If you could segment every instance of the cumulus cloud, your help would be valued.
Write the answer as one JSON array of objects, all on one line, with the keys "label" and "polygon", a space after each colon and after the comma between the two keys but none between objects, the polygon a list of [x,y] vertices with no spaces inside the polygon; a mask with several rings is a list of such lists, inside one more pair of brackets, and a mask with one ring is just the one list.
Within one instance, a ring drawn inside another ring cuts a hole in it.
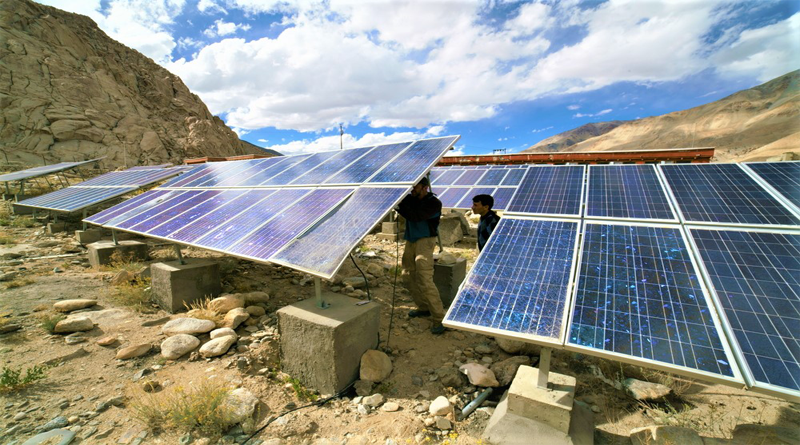
[{"label": "cumulus cloud", "polygon": [[[311,138],[298,141],[294,141],[284,144],[280,144],[264,146],[264,148],[275,150],[286,155],[291,155],[324,151],[337,150],[340,148],[340,135],[326,136],[314,139]],[[413,132],[397,132],[389,134],[382,133],[368,133],[358,138],[348,134],[342,135],[342,146],[347,149],[390,143],[403,142],[422,138],[427,136],[424,134]]]},{"label": "cumulus cloud", "polygon": [[596,113],[590,114],[592,113],[577,113],[573,116],[574,118],[591,117],[596,117],[604,115],[609,113],[613,111],[613,109],[605,109]]},{"label": "cumulus cloud", "polygon": [[223,36],[230,35],[235,33],[239,30],[248,30],[252,27],[247,24],[238,24],[230,22],[226,22],[220,19],[221,20],[216,20],[212,26],[203,31],[203,34],[210,38],[213,38],[219,36]]},{"label": "cumulus cloud", "polygon": [[567,109],[572,111],[580,109],[580,106],[578,105],[569,105],[568,107],[567,105]]}]

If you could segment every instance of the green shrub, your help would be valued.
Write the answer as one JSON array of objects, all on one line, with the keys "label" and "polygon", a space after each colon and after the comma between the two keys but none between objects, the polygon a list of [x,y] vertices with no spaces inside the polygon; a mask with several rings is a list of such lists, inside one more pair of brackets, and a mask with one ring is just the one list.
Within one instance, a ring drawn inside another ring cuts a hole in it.
[{"label": "green shrub", "polygon": [[24,376],[22,376],[22,368],[16,369],[4,366],[0,372],[0,392],[7,392],[14,391],[29,385],[34,382],[45,378],[47,367],[42,365],[34,365],[26,370]]}]

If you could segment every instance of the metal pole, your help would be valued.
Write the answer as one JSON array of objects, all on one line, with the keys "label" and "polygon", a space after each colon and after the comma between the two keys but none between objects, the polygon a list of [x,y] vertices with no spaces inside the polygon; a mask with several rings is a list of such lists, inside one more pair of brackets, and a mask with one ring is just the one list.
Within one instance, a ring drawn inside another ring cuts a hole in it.
[{"label": "metal pole", "polygon": [[16,196],[15,194],[15,202],[19,202],[19,197],[23,197],[24,199],[24,180],[21,180],[20,183],[20,187],[19,192]]},{"label": "metal pole", "polygon": [[319,277],[315,277],[314,279],[317,307],[323,309],[324,309],[330,306],[323,300],[322,295],[321,285],[321,281]]},{"label": "metal pole", "polygon": [[184,265],[186,264],[182,256],[181,250],[179,245],[175,244],[176,245],[173,245],[176,255],[177,255],[179,264]]},{"label": "metal pole", "polygon": [[548,384],[550,367],[551,357],[551,348],[542,348],[541,350],[539,362],[539,372],[537,384],[538,387],[544,389],[548,389]]},{"label": "metal pole", "polygon": [[458,420],[461,421],[468,417],[472,412],[484,402],[493,391],[493,388],[487,388],[480,394],[474,400],[464,407]]},{"label": "metal pole", "polygon": [[82,212],[82,230],[85,231],[87,230],[87,224],[85,220],[87,216],[87,210],[85,207]]},{"label": "metal pole", "polygon": [[114,245],[119,245],[117,238],[116,230],[112,229],[111,231],[112,235],[112,238]]}]

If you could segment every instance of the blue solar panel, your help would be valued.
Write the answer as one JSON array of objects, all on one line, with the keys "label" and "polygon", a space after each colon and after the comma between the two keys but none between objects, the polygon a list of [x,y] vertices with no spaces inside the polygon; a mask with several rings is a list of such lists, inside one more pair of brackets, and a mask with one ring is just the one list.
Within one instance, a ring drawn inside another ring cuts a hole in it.
[{"label": "blue solar panel", "polygon": [[[175,206],[179,205],[188,200],[195,199],[206,191],[188,191],[183,193],[177,193],[160,197],[153,202],[146,202],[134,209],[111,220],[107,224],[116,228],[128,229],[168,210]],[[212,192],[202,196],[211,196],[219,192]],[[187,209],[181,206],[180,211]],[[163,215],[165,217],[172,214],[172,213]],[[154,224],[147,228],[153,227],[158,224]]]},{"label": "blue solar panel", "polygon": [[137,189],[137,187],[113,187],[91,188],[69,187],[48,194],[24,200],[16,204],[17,205],[66,212],[71,212],[79,210],[91,205],[119,196]]},{"label": "blue solar panel", "polygon": [[262,189],[248,191],[236,199],[231,200],[213,212],[207,213],[192,223],[187,225],[182,225],[180,229],[169,234],[169,238],[190,244],[233,219],[236,215],[259,210],[252,207],[275,192],[276,190]]},{"label": "blue solar panel", "polygon": [[417,181],[422,175],[420,172],[420,167],[425,166],[424,171],[426,171],[441,158],[448,149],[457,141],[458,137],[445,137],[440,138],[417,141],[369,180],[372,183],[404,183]]},{"label": "blue solar panel", "polygon": [[584,166],[537,166],[528,168],[525,177],[519,187],[517,192],[509,205],[507,211],[512,212],[542,215],[580,216],[583,185]]},{"label": "blue solar panel", "polygon": [[[147,235],[161,237],[171,239],[179,239],[171,234],[210,214],[216,214],[217,210],[222,207],[227,203],[236,201],[247,193],[247,190],[223,190],[218,193],[180,213],[181,206],[176,206],[163,216],[167,218],[165,222],[161,216],[153,218],[153,221],[158,220],[163,222],[152,228],[145,230]],[[150,222],[137,226],[133,226],[132,229],[144,230],[145,225],[149,226]],[[192,200],[187,200],[184,205],[187,206],[191,205]],[[202,198],[198,197],[198,201]]]},{"label": "blue solar panel", "polygon": [[364,156],[353,163],[343,170],[326,181],[325,184],[357,184],[365,181],[372,176],[387,164],[397,155],[411,144],[407,143],[388,144],[377,146]]},{"label": "blue solar panel", "polygon": [[469,209],[472,205],[474,196],[482,194],[494,195],[495,189],[494,187],[473,187],[463,196],[461,201],[458,204],[456,208]]},{"label": "blue solar panel", "polygon": [[274,262],[305,270],[329,278],[335,274],[351,250],[409,190],[406,188],[360,188],[338,209],[329,215],[308,233],[295,241],[272,258]]},{"label": "blue solar panel", "polygon": [[100,159],[93,159],[93,160],[77,162],[64,162],[52,165],[35,167],[28,169],[0,175],[0,182],[16,181],[45,175],[62,171],[99,160]]},{"label": "blue solar panel", "polygon": [[129,170],[114,172],[110,172],[72,186],[75,187],[83,187],[132,186],[141,186],[153,183],[181,173],[182,169],[178,168],[172,168],[168,169],[157,169]]},{"label": "blue solar panel", "polygon": [[471,169],[464,172],[452,185],[472,186],[476,185],[485,173],[487,169]]},{"label": "blue solar panel", "polygon": [[219,175],[223,174],[228,170],[234,169],[244,165],[244,161],[231,161],[227,162],[217,162],[205,164],[198,168],[192,170],[188,173],[176,179],[178,181],[170,181],[164,184],[164,187],[195,187]]},{"label": "blue solar panel", "polygon": [[86,222],[98,225],[102,225],[116,217],[134,209],[143,203],[154,201],[159,197],[172,192],[157,189],[146,192],[126,201],[125,202],[84,219]]},{"label": "blue solar panel", "polygon": [[709,305],[689,250],[678,227],[600,224],[587,222],[584,229],[583,246],[578,273],[568,344],[588,349],[595,354],[606,354],[619,359],[650,361],[662,364],[675,371],[730,381],[741,381],[718,326],[713,306]]},{"label": "blue solar panel", "polygon": [[324,215],[341,203],[354,189],[317,189],[312,192],[300,202],[282,211],[253,232],[239,241],[228,249],[231,253],[245,257],[262,260],[266,260],[306,230]]},{"label": "blue solar panel", "polygon": [[729,230],[711,230],[692,228],[690,233],[710,279],[713,288],[757,386],[771,385],[790,390],[796,397],[800,396],[800,234]]},{"label": "blue solar panel", "polygon": [[782,162],[748,163],[746,165],[755,172],[765,181],[776,190],[784,197],[797,207],[800,208],[800,162],[796,161],[792,162],[786,161]]},{"label": "blue solar panel", "polygon": [[517,219],[506,217],[501,219],[463,284],[444,320],[445,325],[543,343],[562,344],[563,335],[568,299],[568,292],[571,273],[573,267],[579,223],[575,222]]},{"label": "blue solar panel", "polygon": [[283,185],[288,184],[294,179],[319,165],[340,153],[335,151],[328,152],[316,153],[290,167],[285,169],[280,173],[269,179],[261,183],[261,185]]},{"label": "blue solar panel", "polygon": [[450,168],[435,179],[431,180],[432,185],[440,187],[445,186],[453,185],[460,176],[465,173],[466,170],[462,168]]},{"label": "blue solar panel", "polygon": [[606,165],[589,167],[587,196],[586,201],[586,217],[650,220],[656,220],[668,222],[677,222],[677,217],[673,212],[666,194],[658,178],[655,166],[651,165]]},{"label": "blue solar panel", "polygon": [[486,173],[476,184],[481,186],[498,185],[502,182],[509,170],[504,168],[490,168]]},{"label": "blue solar panel", "polygon": [[682,164],[678,165],[661,165],[660,167],[675,198],[683,218],[686,222],[722,224],[796,226],[800,223],[800,219],[762,187],[736,164]]},{"label": "blue solar panel", "polygon": [[333,175],[337,173],[370,151],[374,147],[366,147],[341,151],[315,168],[289,183],[293,185],[318,185],[327,180]]},{"label": "blue solar panel", "polygon": [[496,189],[493,195],[494,201],[493,210],[505,210],[512,198],[516,188],[506,187],[505,188],[501,187],[501,188]]},{"label": "blue solar panel", "polygon": [[506,186],[518,186],[521,182],[527,171],[527,167],[522,168],[509,168],[507,174],[501,183],[501,185]]},{"label": "blue solar panel", "polygon": [[468,187],[452,187],[439,191],[441,192],[436,193],[439,200],[441,201],[444,208],[457,208],[459,203],[469,191],[471,189]]},{"label": "blue solar panel", "polygon": [[274,158],[262,159],[242,161],[240,165],[236,168],[226,170],[225,172],[217,175],[195,186],[200,187],[230,187],[235,185],[264,171],[271,166],[276,165]]},{"label": "blue solar panel", "polygon": [[262,171],[256,173],[248,177],[242,177],[241,180],[231,184],[231,186],[240,187],[254,187],[259,186],[286,170],[310,157],[310,155],[298,155],[292,156],[283,157],[272,163],[264,167]]}]

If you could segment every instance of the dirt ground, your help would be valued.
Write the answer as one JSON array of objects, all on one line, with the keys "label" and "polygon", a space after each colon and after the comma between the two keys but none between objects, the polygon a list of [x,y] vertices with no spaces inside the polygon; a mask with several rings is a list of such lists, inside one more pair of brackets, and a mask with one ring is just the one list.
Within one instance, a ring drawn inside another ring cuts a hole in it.
[{"label": "dirt ground", "polygon": [[[156,382],[162,389],[156,395],[206,382],[219,382],[230,387],[245,387],[260,399],[255,425],[260,426],[290,410],[307,404],[278,371],[281,362],[275,310],[314,295],[313,280],[303,273],[280,267],[253,263],[194,249],[183,249],[185,257],[215,257],[222,263],[224,293],[263,291],[270,295],[264,320],[257,328],[266,334],[217,358],[165,360],[155,349],[145,356],[128,360],[115,360],[116,351],[125,345],[148,342],[158,346],[165,337],[160,331],[169,314],[150,305],[132,306],[128,288],[109,284],[117,269],[98,271],[89,268],[85,247],[77,244],[69,233],[47,235],[40,224],[30,227],[0,227],[0,233],[8,241],[0,246],[0,276],[11,273],[0,284],[0,325],[18,325],[21,329],[0,335],[0,363],[4,368],[19,369],[50,362],[46,377],[22,389],[0,392],[0,444],[20,444],[36,434],[34,430],[60,415],[70,419],[68,428],[77,430],[76,444],[130,443],[161,444],[188,443],[179,431],[140,433],[150,427],[137,418],[134,406],[145,397],[142,381]],[[387,273],[369,280],[370,297],[381,306],[380,348],[390,356],[394,367],[390,377],[372,389],[400,407],[392,413],[378,409],[365,413],[353,402],[354,391],[321,407],[312,405],[280,417],[255,437],[269,444],[377,443],[386,444],[425,443],[472,444],[487,443],[480,438],[491,414],[505,388],[495,392],[483,406],[463,421],[454,421],[451,431],[426,426],[427,412],[417,413],[421,406],[444,394],[460,409],[480,390],[467,384],[455,389],[443,386],[438,371],[470,360],[493,364],[519,354],[505,352],[491,337],[452,330],[438,337],[429,333],[429,321],[407,318],[413,304],[399,281],[396,289],[389,273],[398,265],[397,254],[402,255],[402,246],[370,236],[354,251],[357,264],[365,271],[370,263],[379,264]],[[654,424],[690,427],[712,443],[729,443],[736,425],[755,424],[800,430],[800,405],[731,387],[701,382],[563,351],[553,351],[552,371],[577,377],[576,399],[594,412],[595,444],[627,444],[631,430]],[[79,298],[98,299],[90,314],[97,327],[85,333],[86,341],[67,345],[64,335],[51,335],[40,326],[56,301]],[[614,384],[630,377],[662,383],[674,389],[672,395],[657,402],[638,402]],[[151,262],[173,260],[173,248],[150,241]],[[476,256],[475,245],[460,243],[445,250],[468,259],[469,267]],[[345,277],[361,276],[348,259],[339,275]],[[125,403],[99,410],[97,404],[122,395]],[[97,339],[113,335],[120,340],[111,346],[98,346]],[[535,360],[536,347],[523,350]],[[149,370],[146,379],[136,379],[142,370]],[[239,328],[240,339],[252,334]],[[325,289],[341,285],[324,282]],[[229,436],[219,443],[232,443]]]}]

